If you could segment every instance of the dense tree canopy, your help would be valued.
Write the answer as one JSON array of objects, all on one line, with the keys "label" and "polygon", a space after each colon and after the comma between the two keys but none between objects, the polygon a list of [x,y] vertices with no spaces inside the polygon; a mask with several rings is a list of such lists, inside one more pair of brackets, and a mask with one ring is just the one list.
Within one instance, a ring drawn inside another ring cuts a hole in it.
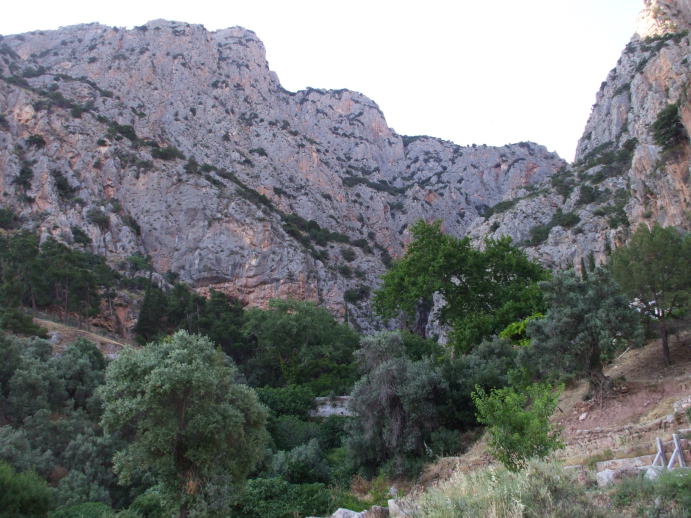
[{"label": "dense tree canopy", "polygon": [[355,372],[352,355],[358,344],[358,335],[350,327],[338,323],[328,311],[311,302],[291,300],[272,300],[267,311],[255,308],[247,310],[243,332],[247,340],[247,346],[254,353],[245,370],[251,382],[256,385],[281,386],[287,384],[309,384],[317,394],[327,394],[332,391],[341,394],[348,392],[355,379]]},{"label": "dense tree canopy", "polygon": [[664,362],[671,363],[668,338],[672,320],[685,317],[688,313],[691,300],[691,234],[685,234],[673,228],[663,228],[656,224],[651,229],[642,224],[634,234],[628,244],[614,251],[611,258],[611,269],[614,277],[628,296],[636,299],[644,313],[659,324]]},{"label": "dense tree canopy", "polygon": [[141,350],[126,349],[109,365],[101,394],[104,404],[102,422],[107,432],[126,431],[133,435],[131,442],[114,456],[114,464],[121,481],[127,482],[142,472],[149,472],[159,481],[170,496],[178,502],[181,518],[196,510],[211,515],[224,512],[229,503],[228,492],[245,478],[263,455],[266,441],[266,411],[252,390],[236,382],[237,371],[228,358],[206,338],[180,331],[171,337],[151,344]]},{"label": "dense tree canopy", "polygon": [[453,325],[453,341],[460,350],[467,351],[486,337],[498,332],[511,323],[543,309],[542,297],[537,282],[548,278],[543,268],[528,259],[524,252],[512,246],[509,238],[486,241],[483,251],[473,248],[469,238],[459,239],[442,233],[440,221],[430,224],[420,221],[411,228],[413,238],[406,253],[383,277],[383,286],[375,293],[374,308],[382,317],[393,317],[402,312],[409,318],[413,317],[420,303],[429,302],[435,292],[441,293],[446,302],[439,315],[441,322]]}]

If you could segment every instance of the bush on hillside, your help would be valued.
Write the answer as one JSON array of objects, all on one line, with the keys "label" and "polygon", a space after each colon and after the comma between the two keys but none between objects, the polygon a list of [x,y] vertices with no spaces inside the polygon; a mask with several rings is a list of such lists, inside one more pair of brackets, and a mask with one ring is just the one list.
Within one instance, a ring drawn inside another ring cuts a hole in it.
[{"label": "bush on hillside", "polygon": [[487,426],[489,433],[489,452],[509,470],[517,471],[525,467],[530,458],[544,458],[553,451],[564,446],[559,437],[560,430],[551,425],[549,420],[557,405],[560,391],[553,391],[551,385],[535,383],[519,391],[512,387],[492,390],[489,394],[479,387],[472,395],[477,411],[478,421]]},{"label": "bush on hillside", "polygon": [[420,509],[417,516],[428,518],[471,518],[489,516],[497,518],[597,518],[603,516],[588,499],[584,487],[576,482],[560,465],[532,461],[522,472],[513,472],[499,468],[490,467],[484,470],[467,473],[458,472],[447,482],[425,493],[419,502]]}]

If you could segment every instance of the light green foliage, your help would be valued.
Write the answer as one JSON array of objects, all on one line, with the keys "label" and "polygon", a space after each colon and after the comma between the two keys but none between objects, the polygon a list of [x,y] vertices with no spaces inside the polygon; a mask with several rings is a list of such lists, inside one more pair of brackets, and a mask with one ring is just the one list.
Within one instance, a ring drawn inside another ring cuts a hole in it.
[{"label": "light green foliage", "polygon": [[108,366],[105,384],[100,392],[104,406],[102,423],[107,433],[128,430],[134,439],[114,456],[114,464],[121,481],[129,482],[142,472],[149,472],[160,482],[167,493],[179,503],[181,516],[193,509],[202,509],[212,514],[215,505],[220,507],[213,512],[221,512],[228,502],[228,492],[241,483],[263,455],[266,441],[266,412],[251,389],[236,383],[237,372],[225,355],[216,349],[207,338],[180,331],[168,339],[153,343],[140,350],[126,349]]},{"label": "light green foliage", "polygon": [[611,260],[611,273],[627,295],[637,299],[643,313],[659,324],[663,356],[667,363],[671,362],[668,344],[668,335],[674,320],[688,314],[691,298],[691,234],[681,232],[673,228],[663,228],[656,224],[651,229],[641,224],[627,245],[614,251]]},{"label": "light green foliage", "polygon": [[363,339],[356,356],[361,367],[365,374],[355,385],[352,393],[351,408],[359,416],[352,423],[347,443],[357,464],[370,471],[388,460],[387,470],[399,476],[411,467],[409,460],[413,457],[419,457],[425,454],[425,442],[439,425],[441,419],[436,399],[447,391],[446,384],[439,371],[429,360],[414,362],[405,357],[401,337],[396,333],[380,333]]},{"label": "light green foliage", "polygon": [[501,330],[510,323],[542,310],[542,298],[536,283],[546,278],[546,271],[528,259],[522,251],[512,246],[509,238],[486,241],[484,250],[477,250],[471,247],[469,238],[459,239],[442,233],[440,221],[428,225],[421,220],[411,228],[413,239],[405,255],[384,275],[382,287],[375,293],[374,302],[375,310],[385,318],[394,317],[401,311],[409,318],[413,317],[420,301],[429,301],[435,291],[441,293],[447,302],[439,315],[441,322],[453,325],[452,341],[459,351],[468,351],[483,339]]},{"label": "light green foliage", "polygon": [[577,482],[561,466],[532,461],[523,471],[513,472],[492,467],[468,473],[457,472],[450,480],[426,492],[419,501],[420,509],[415,518],[471,518],[482,517],[507,518],[604,518],[605,514],[596,509],[587,497],[585,487]]},{"label": "light green foliage", "polygon": [[519,390],[513,387],[495,389],[488,393],[478,386],[472,396],[477,412],[478,421],[486,426],[490,436],[488,445],[491,454],[511,471],[517,471],[525,467],[529,459],[546,457],[554,450],[565,446],[559,438],[560,430],[550,424],[549,419],[556,407],[561,389],[553,391],[551,385],[535,383]]},{"label": "light green foliage", "polygon": [[524,347],[530,344],[530,340],[527,335],[527,326],[530,321],[543,318],[544,314],[540,313],[536,313],[519,321],[511,323],[498,334],[499,338],[503,338],[509,340],[512,344]]},{"label": "light green foliage", "polygon": [[45,517],[47,513],[53,506],[53,494],[46,482],[33,473],[29,472],[17,473],[10,465],[0,461],[0,518],[36,518]]},{"label": "light green foliage", "polygon": [[273,456],[271,468],[272,472],[291,483],[329,482],[330,478],[329,467],[325,459],[317,439],[313,439],[308,442],[300,445],[289,451],[280,451]]},{"label": "light green foliage", "polygon": [[355,378],[355,373],[352,364],[352,353],[357,346],[358,336],[352,329],[337,322],[329,312],[313,303],[293,300],[271,300],[268,310],[252,309],[247,311],[243,332],[248,342],[254,345],[254,357],[248,361],[245,371],[252,384],[257,385],[279,386],[289,384],[303,384],[309,386],[317,395],[340,394],[348,392]]},{"label": "light green foliage", "polygon": [[528,325],[528,334],[532,342],[531,346],[521,351],[522,363],[528,369],[549,376],[563,376],[580,375],[588,377],[594,390],[608,390],[608,381],[603,372],[603,364],[614,352],[627,343],[639,344],[641,337],[640,315],[632,309],[607,271],[598,268],[585,279],[581,279],[572,271],[558,273],[549,281],[541,284],[549,310],[544,318],[531,321]]}]

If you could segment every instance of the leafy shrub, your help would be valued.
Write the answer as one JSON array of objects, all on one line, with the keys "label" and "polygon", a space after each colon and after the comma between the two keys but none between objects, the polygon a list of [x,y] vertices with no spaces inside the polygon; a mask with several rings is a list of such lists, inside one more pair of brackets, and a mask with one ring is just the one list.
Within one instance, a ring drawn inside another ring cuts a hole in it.
[{"label": "leafy shrub", "polygon": [[418,516],[428,518],[470,518],[490,516],[497,518],[600,518],[605,515],[599,512],[589,500],[584,487],[576,482],[563,468],[557,465],[531,461],[523,472],[514,472],[490,467],[483,470],[469,473],[456,472],[450,480],[431,490],[427,491],[419,501],[420,508]]},{"label": "leafy shrub", "polygon": [[91,207],[87,212],[86,217],[88,221],[96,225],[103,230],[105,230],[109,227],[110,223],[109,217],[101,209],[96,207]]},{"label": "leafy shrub", "polygon": [[136,235],[139,236],[141,235],[141,228],[140,226],[134,217],[129,214],[127,214],[122,218],[125,225],[126,225],[135,232]]},{"label": "leafy shrub", "polygon": [[13,179],[13,183],[17,185],[25,191],[31,189],[31,183],[33,179],[34,173],[30,162],[23,160],[18,176]]},{"label": "leafy shrub", "polygon": [[151,153],[153,158],[169,161],[177,159],[184,159],[185,155],[181,151],[175,147],[171,145],[163,148],[157,147],[152,148]]},{"label": "leafy shrub", "polygon": [[232,517],[237,518],[293,518],[297,516],[318,516],[328,514],[332,507],[331,496],[324,484],[319,483],[307,484],[292,484],[280,478],[258,478],[247,481],[244,492],[238,499],[233,508]]},{"label": "leafy shrub", "polygon": [[577,202],[578,205],[586,205],[594,202],[599,200],[602,195],[602,191],[589,185],[585,184],[580,186],[579,193],[579,198]]},{"label": "leafy shrub", "polygon": [[680,116],[678,104],[668,104],[664,109],[660,111],[655,121],[650,128],[652,130],[653,138],[656,144],[661,147],[663,151],[669,151],[689,140]]},{"label": "leafy shrub", "polygon": [[574,186],[573,174],[571,170],[563,169],[557,173],[550,178],[550,182],[556,191],[561,194],[564,200],[568,198],[573,190]]},{"label": "leafy shrub", "polygon": [[52,512],[48,516],[48,518],[115,518],[115,513],[110,507],[103,503],[99,502],[86,502],[68,506],[62,507]]},{"label": "leafy shrub", "polygon": [[40,135],[32,134],[26,140],[27,145],[36,149],[40,149],[46,146],[46,142],[44,138]]},{"label": "leafy shrub", "polygon": [[249,150],[249,153],[258,155],[259,156],[267,157],[268,155],[265,149],[261,147],[257,147],[259,148],[253,148]]},{"label": "leafy shrub", "polygon": [[361,285],[356,288],[347,289],[344,293],[344,300],[351,304],[355,304],[365,299],[369,296],[370,292],[370,287],[363,285]]},{"label": "leafy shrub", "polygon": [[13,210],[9,208],[0,207],[0,228],[5,229],[12,229],[16,227],[19,221],[19,218]]},{"label": "leafy shrub", "polygon": [[344,259],[349,262],[353,261],[356,257],[356,255],[355,251],[351,248],[342,247],[341,250],[341,254]]},{"label": "leafy shrub", "polygon": [[664,471],[654,480],[648,480],[641,475],[637,477],[625,479],[616,485],[612,497],[612,502],[619,511],[629,508],[639,516],[654,517],[687,518],[691,509],[691,470],[684,469],[670,471]]},{"label": "leafy shrub", "polygon": [[515,206],[518,200],[516,198],[511,200],[506,200],[502,201],[487,209],[483,214],[484,218],[487,219],[492,215],[502,213],[510,209]]},{"label": "leafy shrub", "polygon": [[47,337],[47,330],[33,323],[32,317],[28,315],[18,308],[11,308],[0,309],[0,329],[4,329],[16,333],[29,336]]},{"label": "leafy shrub", "polygon": [[306,417],[314,405],[315,394],[310,388],[303,385],[291,385],[291,386],[275,388],[269,387],[257,388],[256,391],[260,401],[270,409],[275,416],[288,415]]},{"label": "leafy shrub", "polygon": [[69,200],[73,198],[78,189],[71,186],[66,178],[61,171],[57,170],[52,170],[51,174],[54,180],[55,187],[61,199],[65,200]]},{"label": "leafy shrub", "polygon": [[329,467],[325,460],[317,439],[313,439],[308,442],[296,447],[289,451],[280,451],[273,456],[271,468],[273,473],[292,483],[328,482],[330,480]]},{"label": "leafy shrub", "polygon": [[123,137],[127,138],[134,143],[138,141],[135,129],[130,125],[121,125],[114,121],[111,121],[109,125],[108,132],[110,136],[114,137],[119,140]]},{"label": "leafy shrub", "polygon": [[580,217],[573,212],[563,213],[561,209],[558,209],[549,222],[545,225],[538,225],[530,229],[529,245],[534,246],[539,245],[547,239],[552,228],[556,226],[561,226],[564,228],[571,228],[580,222]]},{"label": "leafy shrub", "polygon": [[544,458],[554,450],[564,446],[559,437],[559,431],[550,424],[549,419],[556,408],[560,391],[553,391],[551,385],[535,383],[518,392],[514,387],[492,390],[489,394],[479,386],[472,395],[478,413],[478,421],[487,426],[490,435],[489,448],[491,454],[511,471],[517,471],[525,467],[530,458]]},{"label": "leafy shrub", "polygon": [[293,415],[281,415],[271,421],[268,427],[277,449],[286,451],[291,450],[320,436],[320,426],[318,423],[301,419]]},{"label": "leafy shrub", "polygon": [[44,516],[53,506],[53,494],[47,483],[35,474],[30,472],[18,473],[10,466],[4,462],[0,462],[0,518],[32,518]]}]

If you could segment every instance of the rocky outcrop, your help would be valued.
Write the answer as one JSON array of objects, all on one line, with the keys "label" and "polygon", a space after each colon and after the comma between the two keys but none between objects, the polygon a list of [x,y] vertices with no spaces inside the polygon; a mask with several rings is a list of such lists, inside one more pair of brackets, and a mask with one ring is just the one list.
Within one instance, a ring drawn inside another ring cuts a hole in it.
[{"label": "rocky outcrop", "polygon": [[0,41],[0,186],[4,202],[20,214],[25,224],[63,241],[107,256],[114,265],[134,254],[149,255],[158,273],[173,273],[203,292],[218,288],[252,305],[264,306],[273,297],[293,297],[319,301],[339,315],[367,329],[372,323],[365,288],[374,286],[391,257],[403,253],[410,224],[419,219],[443,219],[446,231],[462,236],[488,207],[521,193],[554,174],[565,162],[541,146],[527,142],[499,147],[462,147],[431,137],[402,137],[391,130],[376,103],[355,91],[310,89],[293,93],[284,90],[266,62],[263,45],[252,32],[239,27],[213,32],[196,25],[157,20],[129,31],[93,24],[5,37]]},{"label": "rocky outcrop", "polygon": [[0,183],[4,204],[21,214],[24,224],[65,242],[103,254],[115,265],[133,255],[149,255],[158,274],[176,275],[203,293],[217,288],[251,305],[264,306],[274,296],[316,300],[367,331],[374,325],[367,298],[392,257],[401,255],[409,238],[408,229],[416,220],[442,219],[445,231],[457,236],[470,235],[480,244],[485,237],[510,236],[534,257],[550,267],[579,267],[586,260],[603,261],[608,249],[624,242],[638,224],[655,222],[689,229],[689,141],[669,151],[657,146],[650,128],[666,105],[677,104],[687,134],[691,128],[688,1],[646,0],[639,28],[600,90],[571,166],[541,146],[527,142],[498,147],[461,147],[433,137],[396,135],[374,101],[349,90],[285,91],[267,65],[263,45],[252,32],[238,27],[212,32],[196,25],[158,20],[129,31],[93,24],[5,37],[0,40]]},{"label": "rocky outcrop", "polygon": [[[583,135],[579,141],[575,162],[545,182],[514,194],[485,219],[477,219],[468,231],[478,240],[487,235],[510,235],[515,241],[523,243],[531,256],[552,267],[579,267],[590,257],[602,263],[609,249],[624,242],[639,224],[658,224],[691,230],[689,176],[691,150],[688,139],[691,129],[691,105],[688,100],[691,72],[688,30],[691,26],[688,1],[647,0],[640,18],[638,31],[624,50],[616,66],[602,83]],[[651,127],[662,111],[670,104],[677,104],[687,139],[672,150],[665,150],[655,143]]]}]

